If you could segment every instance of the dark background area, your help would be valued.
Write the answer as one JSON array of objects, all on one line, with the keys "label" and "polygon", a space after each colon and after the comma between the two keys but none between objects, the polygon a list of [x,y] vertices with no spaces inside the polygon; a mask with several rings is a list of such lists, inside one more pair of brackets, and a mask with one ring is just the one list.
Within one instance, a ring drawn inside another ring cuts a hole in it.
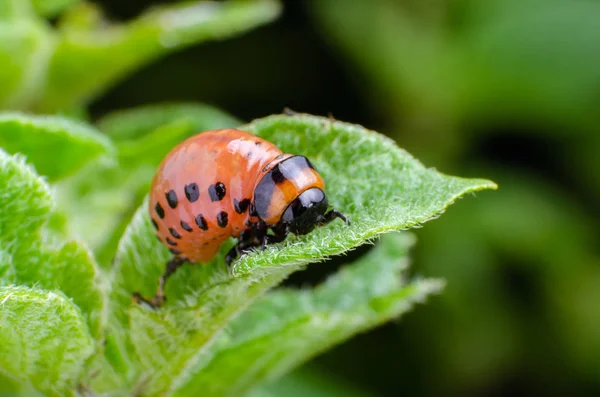
[{"label": "dark background area", "polygon": [[[399,321],[357,337],[308,363],[311,368],[345,379],[380,396],[458,395],[463,396],[600,395],[600,279],[598,201],[600,82],[600,45],[600,8],[597,1],[549,1],[539,8],[535,1],[513,2],[433,1],[337,0],[293,1],[284,1],[284,13],[278,21],[234,39],[195,46],[171,55],[138,71],[93,103],[90,110],[94,119],[112,110],[168,101],[208,102],[246,121],[281,111],[286,108],[357,123],[386,134],[430,166],[449,173],[494,179],[501,190],[462,200],[439,219],[414,232],[419,239],[413,260],[414,274],[447,279],[447,290]],[[112,19],[125,20],[136,16],[154,2],[107,0],[98,2]],[[474,69],[457,68],[446,75],[428,70],[438,65],[436,56],[422,55],[420,38],[443,43],[430,49],[444,59],[452,58]],[[293,277],[293,284],[316,283],[335,262]],[[412,24],[414,38],[393,37],[396,27],[394,12]],[[367,23],[352,26],[357,14]]]},{"label": "dark background area", "polygon": [[[344,65],[344,58],[329,47],[311,21],[305,1],[286,1],[284,14],[276,22],[230,40],[203,44],[181,51],[144,68],[123,82],[92,105],[91,110],[94,115],[101,115],[111,110],[166,101],[187,101],[206,102],[221,108],[242,119],[249,120],[270,114],[281,113],[285,107],[298,111],[322,115],[332,114],[339,119],[368,125],[372,128],[378,128],[377,119],[369,111],[360,94],[361,76]],[[134,17],[155,2],[134,1],[122,2],[114,0],[98,2],[106,11],[109,16],[117,20],[126,20]]]}]

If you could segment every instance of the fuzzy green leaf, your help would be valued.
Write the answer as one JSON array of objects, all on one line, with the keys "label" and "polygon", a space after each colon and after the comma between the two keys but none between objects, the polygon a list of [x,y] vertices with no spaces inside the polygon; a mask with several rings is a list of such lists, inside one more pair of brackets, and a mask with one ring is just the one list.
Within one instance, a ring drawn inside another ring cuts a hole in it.
[{"label": "fuzzy green leaf", "polygon": [[[222,247],[222,253],[208,265],[182,267],[170,280],[166,290],[169,299],[163,310],[155,311],[132,303],[131,294],[136,290],[147,296],[152,296],[169,255],[168,250],[157,241],[144,204],[139,210],[120,243],[115,269],[111,308],[115,316],[111,324],[115,336],[111,348],[118,353],[119,361],[135,364],[136,371],[129,374],[147,395],[162,395],[178,385],[189,376],[197,360],[230,320],[255,299],[294,271],[309,263],[319,261],[360,245],[383,233],[417,226],[437,216],[455,200],[466,193],[495,188],[495,184],[484,180],[450,177],[425,167],[385,137],[361,127],[318,117],[301,115],[293,117],[275,116],[255,121],[243,128],[271,141],[287,152],[303,154],[310,158],[325,179],[331,204],[349,216],[353,223],[349,227],[338,221],[300,237],[291,236],[283,243],[272,246],[263,252],[252,252],[235,263],[232,277],[226,271],[222,255],[227,246]],[[143,373],[153,375],[140,378]]]},{"label": "fuzzy green leaf", "polygon": [[104,292],[94,260],[87,248],[76,242],[70,242],[57,249],[52,242],[46,242],[42,230],[54,205],[48,186],[20,157],[12,157],[0,149],[0,227],[0,246],[3,250],[2,255],[12,267],[8,272],[13,273],[12,282],[52,290],[61,290],[80,307],[94,337],[99,337],[104,316]]},{"label": "fuzzy green leaf", "polygon": [[93,340],[89,334],[85,322],[76,306],[60,293],[50,292],[19,286],[0,287],[0,358],[1,372],[15,378],[23,381],[49,396],[74,396],[76,383],[82,371],[84,361],[93,353]]},{"label": "fuzzy green leaf", "polygon": [[44,224],[47,213],[51,211],[54,206],[49,187],[42,179],[38,177],[33,169],[27,165],[21,156],[12,157],[0,149],[0,240],[4,249],[8,250],[22,243],[27,239],[31,239],[34,231],[38,229]]},{"label": "fuzzy green leaf", "polygon": [[[107,286],[101,278],[102,274],[98,270],[92,253],[82,244],[76,241],[72,241],[65,244],[58,250],[50,250],[50,260],[41,270],[48,273],[45,279],[41,277],[37,280],[42,283],[59,289],[74,301],[81,310],[92,334],[96,337],[101,338],[106,315],[105,310],[106,304],[105,299]],[[32,281],[37,284],[35,277]]]},{"label": "fuzzy green leaf", "polygon": [[123,77],[140,66],[172,51],[203,41],[227,38],[268,22],[276,18],[280,10],[279,4],[273,0],[248,0],[250,1],[197,2],[159,7],[153,9],[127,24],[114,25],[95,30],[65,29],[60,32],[57,46],[50,64],[45,98],[40,105],[42,109],[54,109],[58,107],[65,107],[91,99]]},{"label": "fuzzy green leaf", "polygon": [[98,131],[88,125],[55,116],[36,116],[17,113],[1,113],[0,118],[0,147],[10,153],[22,153],[26,155],[28,162],[33,164],[39,173],[46,176],[52,181],[74,173],[85,163],[101,154],[110,153],[114,150],[110,141]]},{"label": "fuzzy green leaf", "polygon": [[16,283],[16,276],[14,268],[12,261],[12,256],[6,251],[0,248],[0,286],[10,285]]},{"label": "fuzzy green leaf", "polygon": [[195,396],[197,391],[201,390],[211,397],[244,395],[248,390],[264,381],[277,378],[308,359],[357,333],[362,332],[399,316],[433,292],[437,292],[443,284],[437,280],[419,280],[407,282],[401,274],[407,267],[408,249],[413,239],[411,235],[397,234],[384,237],[379,245],[360,260],[331,277],[322,285],[312,290],[281,290],[269,293],[232,322],[229,334],[224,334],[199,362],[193,377],[174,395],[179,396]]}]

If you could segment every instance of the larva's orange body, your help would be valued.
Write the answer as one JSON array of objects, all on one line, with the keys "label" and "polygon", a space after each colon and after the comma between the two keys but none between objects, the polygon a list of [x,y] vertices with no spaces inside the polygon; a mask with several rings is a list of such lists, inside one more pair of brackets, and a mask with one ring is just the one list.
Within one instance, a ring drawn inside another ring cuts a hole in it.
[{"label": "larva's orange body", "polygon": [[208,131],[190,138],[173,149],[161,164],[154,178],[150,198],[150,214],[157,226],[157,233],[161,241],[171,248],[172,252],[183,255],[192,262],[206,262],[214,257],[221,243],[230,236],[238,237],[248,224],[256,220],[250,214],[250,206],[257,177],[262,173],[262,169],[283,153],[275,146],[248,133],[234,130]]},{"label": "larva's orange body", "polygon": [[228,254],[226,260],[228,264],[237,256],[255,247],[264,246],[268,243],[282,241],[288,233],[306,234],[316,226],[327,223],[338,217],[347,220],[341,213],[330,209],[324,191],[324,181],[306,157],[285,154],[274,145],[247,132],[234,129],[225,129],[204,132],[190,138],[175,147],[162,162],[153,180],[150,195],[149,212],[159,240],[169,248],[175,257],[168,265],[157,295],[152,303],[159,305],[162,301],[162,283],[183,262],[203,263],[212,259],[223,242],[230,237],[238,238],[238,243]]}]

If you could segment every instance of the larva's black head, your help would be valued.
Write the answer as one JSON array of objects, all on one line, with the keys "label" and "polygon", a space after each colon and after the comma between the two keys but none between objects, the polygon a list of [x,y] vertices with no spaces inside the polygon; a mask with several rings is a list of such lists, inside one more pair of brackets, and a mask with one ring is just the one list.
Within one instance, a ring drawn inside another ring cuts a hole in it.
[{"label": "larva's black head", "polygon": [[288,207],[283,214],[280,222],[287,227],[289,231],[297,235],[302,235],[311,232],[316,226],[324,223],[325,219],[325,214],[328,209],[328,201],[324,192],[318,188],[310,188],[299,195]]}]

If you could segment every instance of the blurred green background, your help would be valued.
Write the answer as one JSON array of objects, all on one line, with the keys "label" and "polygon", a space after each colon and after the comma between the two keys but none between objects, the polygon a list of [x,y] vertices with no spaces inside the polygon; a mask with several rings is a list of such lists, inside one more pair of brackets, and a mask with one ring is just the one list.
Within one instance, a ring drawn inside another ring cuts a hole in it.
[{"label": "blurred green background", "polygon": [[[470,198],[451,207],[447,214],[415,231],[419,239],[413,258],[415,274],[447,279],[446,291],[395,324],[389,324],[334,349],[307,364],[307,370],[348,383],[377,396],[459,396],[600,395],[600,197],[600,0],[292,0],[284,2],[283,14],[275,22],[229,40],[196,45],[174,53],[126,76],[92,101],[88,113],[93,120],[116,109],[167,101],[195,101],[209,103],[245,120],[281,112],[284,107],[358,123],[388,135],[431,168],[467,177],[486,177],[498,183],[500,189],[482,199]],[[170,3],[144,0],[95,0],[114,21],[133,19],[152,5]],[[291,284],[316,283],[337,264],[333,262],[315,266],[289,280]]]}]

